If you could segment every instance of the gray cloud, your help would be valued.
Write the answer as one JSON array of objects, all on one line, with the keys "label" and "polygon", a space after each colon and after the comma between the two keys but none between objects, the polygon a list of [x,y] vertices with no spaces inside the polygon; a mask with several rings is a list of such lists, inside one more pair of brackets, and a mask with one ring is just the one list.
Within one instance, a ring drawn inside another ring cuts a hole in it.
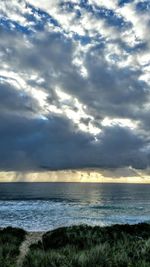
[{"label": "gray cloud", "polygon": [[[133,31],[140,35],[138,25],[134,25],[135,18],[130,18],[132,23],[132,31],[128,33],[125,26],[119,34],[119,25],[102,24],[105,30],[98,36],[98,30],[94,31],[92,21],[88,20],[89,16],[88,10],[84,9],[83,16],[79,17],[80,29],[85,30],[91,39],[86,42],[82,35],[75,31],[67,14],[67,9],[62,13],[65,17],[60,15],[61,6],[56,3],[51,3],[56,9],[52,7],[53,16],[60,20],[60,27],[49,24],[49,10],[43,15],[44,23],[42,32],[39,27],[33,29],[28,20],[21,26],[22,17],[20,17],[17,26],[12,28],[3,22],[0,32],[1,63],[0,82],[1,80],[0,96],[0,169],[9,170],[65,169],[89,167],[116,168],[131,166],[143,169],[148,168],[150,163],[149,138],[149,82],[147,78],[149,64],[145,58],[149,51],[149,41],[144,34],[147,28],[145,30],[139,42],[135,38]],[[99,17],[93,16],[94,23],[102,29],[101,24],[103,20]],[[28,9],[20,11],[19,16],[27,15]],[[135,44],[131,46],[128,38],[133,40]],[[31,30],[30,34],[26,32],[25,27]],[[4,15],[9,17],[10,13],[6,11]],[[84,18],[87,23],[88,31],[85,27]],[[104,124],[105,119],[110,123]],[[122,9],[118,11],[123,15]],[[81,4],[78,8],[82,10]],[[37,11],[42,14],[42,10]]]}]

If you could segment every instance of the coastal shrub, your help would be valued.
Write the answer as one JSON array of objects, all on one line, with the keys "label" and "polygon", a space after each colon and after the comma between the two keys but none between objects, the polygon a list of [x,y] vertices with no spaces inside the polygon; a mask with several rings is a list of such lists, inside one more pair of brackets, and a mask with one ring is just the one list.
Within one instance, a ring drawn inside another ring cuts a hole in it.
[{"label": "coastal shrub", "polygon": [[[63,247],[69,244],[70,245],[74,245],[78,247],[79,249],[83,249],[89,245],[89,241],[91,244],[91,242],[96,240],[94,236],[92,235],[94,234],[93,229],[92,227],[85,225],[81,225],[79,226],[65,227],[53,230],[54,231],[47,232],[47,233],[43,235],[43,245],[45,250],[51,249],[55,249]],[[96,233],[97,238],[98,240],[98,233]]]},{"label": "coastal shrub", "polygon": [[0,230],[0,267],[15,267],[16,261],[16,259],[19,253],[19,247],[25,237],[25,231],[21,229],[9,227]]},{"label": "coastal shrub", "polygon": [[150,267],[150,225],[143,223],[144,224],[132,225],[116,225],[108,227],[93,227],[85,225],[67,227],[61,228],[45,233],[43,236],[42,242],[31,246],[29,251],[24,260],[23,267]]},{"label": "coastal shrub", "polygon": [[51,249],[55,249],[63,247],[67,245],[68,244],[77,246],[80,249],[85,249],[91,246],[96,245],[100,243],[103,243],[109,240],[109,243],[112,244],[118,240],[122,240],[126,239],[128,240],[133,239],[133,238],[137,240],[150,237],[150,225],[145,223],[140,223],[142,224],[134,225],[116,225],[109,227],[99,227],[97,226],[93,227],[85,225],[73,226],[69,227],[65,227],[53,230],[48,232],[43,235],[43,245],[45,250]]}]

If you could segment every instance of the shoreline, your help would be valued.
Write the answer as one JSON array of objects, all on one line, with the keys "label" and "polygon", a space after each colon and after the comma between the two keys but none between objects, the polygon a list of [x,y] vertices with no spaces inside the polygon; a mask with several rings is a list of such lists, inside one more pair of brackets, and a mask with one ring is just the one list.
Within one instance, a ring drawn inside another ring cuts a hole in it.
[{"label": "shoreline", "polygon": [[125,226],[133,227],[141,225],[150,225],[150,221],[140,221],[136,223],[120,223],[108,224],[102,225],[98,224],[94,224],[80,223],[67,225],[63,225],[57,226],[53,228],[49,228],[45,230],[30,230],[26,229],[23,227],[15,226],[11,225],[3,226],[5,227],[0,227],[0,231],[2,231],[8,228],[17,229],[23,230],[26,234],[40,235],[43,234],[43,235],[48,232],[51,232],[56,231],[63,228],[79,227],[85,226],[88,227],[95,228],[95,227],[103,229],[107,228],[120,227],[127,227]]}]

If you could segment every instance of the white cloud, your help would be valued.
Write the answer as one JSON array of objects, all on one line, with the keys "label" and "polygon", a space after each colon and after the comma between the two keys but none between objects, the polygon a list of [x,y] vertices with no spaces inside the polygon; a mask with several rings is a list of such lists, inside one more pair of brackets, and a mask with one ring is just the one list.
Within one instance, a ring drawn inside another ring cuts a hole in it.
[{"label": "white cloud", "polygon": [[106,9],[110,9],[115,10],[117,6],[117,2],[119,1],[114,0],[112,1],[108,0],[104,0],[98,1],[100,0],[89,0],[89,3],[93,5],[94,4],[100,7],[105,7]]}]

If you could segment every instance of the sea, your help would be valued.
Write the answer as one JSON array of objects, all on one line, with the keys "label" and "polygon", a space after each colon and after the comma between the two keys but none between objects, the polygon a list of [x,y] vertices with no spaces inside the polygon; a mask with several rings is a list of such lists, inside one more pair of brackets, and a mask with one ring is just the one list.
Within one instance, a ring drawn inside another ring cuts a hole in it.
[{"label": "sea", "polygon": [[0,227],[10,226],[23,228],[29,231],[46,231],[60,227],[65,226],[81,224],[96,225],[103,226],[117,224],[133,224],[143,222],[150,222],[150,184],[123,184],[89,183],[56,183],[0,183]]}]

